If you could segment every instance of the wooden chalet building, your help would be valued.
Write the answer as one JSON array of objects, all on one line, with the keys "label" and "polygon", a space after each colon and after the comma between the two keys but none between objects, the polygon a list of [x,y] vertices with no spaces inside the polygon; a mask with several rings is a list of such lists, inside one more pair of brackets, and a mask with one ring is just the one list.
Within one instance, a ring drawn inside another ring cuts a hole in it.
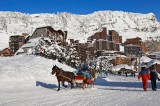
[{"label": "wooden chalet building", "polygon": [[8,48],[6,48],[1,51],[0,52],[0,56],[5,57],[10,56],[10,49]]},{"label": "wooden chalet building", "polygon": [[108,29],[104,28],[101,30],[103,31],[97,32],[95,34],[88,38],[88,40],[94,41],[92,40],[96,39],[97,40],[102,39],[106,40],[107,30]]},{"label": "wooden chalet building", "polygon": [[142,54],[142,48],[141,50],[140,46],[129,44],[130,45],[126,45],[125,44],[124,49],[126,56],[134,56],[138,57],[139,55],[142,56],[141,52]]},{"label": "wooden chalet building", "polygon": [[[125,46],[130,44],[135,45],[136,45],[141,48],[142,54],[145,55],[147,50],[144,42],[142,42],[142,39],[138,37],[135,38],[127,39],[126,40],[124,43]],[[136,50],[138,48],[136,47],[135,47]],[[136,51],[135,49],[134,51]],[[134,48],[133,48],[133,49],[134,49]]]},{"label": "wooden chalet building", "polygon": [[59,45],[64,46],[66,46],[67,32],[67,31],[58,30],[54,30],[51,26],[46,26],[42,27],[36,28],[31,37],[31,39],[39,37],[48,37],[52,39],[57,41],[58,43],[59,41]]},{"label": "wooden chalet building", "polygon": [[126,64],[130,66],[131,64],[131,58],[129,57],[116,57],[116,58],[111,61],[111,62],[114,66],[122,64]]},{"label": "wooden chalet building", "polygon": [[16,35],[10,36],[9,40],[10,54],[13,55],[14,55],[19,48],[24,44],[27,43],[28,39],[29,41],[29,35],[25,33],[21,34],[23,35]]},{"label": "wooden chalet building", "polygon": [[116,43],[122,43],[122,36],[118,36],[120,35],[114,30],[109,30],[109,36],[108,40],[110,41],[114,41]]},{"label": "wooden chalet building", "polygon": [[156,64],[155,67],[156,70],[159,74],[160,72],[160,64]]},{"label": "wooden chalet building", "polygon": [[[120,36],[119,35],[116,31],[112,30],[109,31],[109,35],[107,35],[107,28],[103,28],[102,31],[96,33],[89,37],[88,37],[87,41],[88,39],[87,46],[88,44],[87,49],[88,53],[90,53],[89,56],[90,57],[92,58],[93,56],[97,57],[101,55],[103,53],[101,52],[108,51],[119,51],[120,49],[120,48],[119,44],[122,43],[122,37]],[[92,47],[89,45],[93,45]]]}]

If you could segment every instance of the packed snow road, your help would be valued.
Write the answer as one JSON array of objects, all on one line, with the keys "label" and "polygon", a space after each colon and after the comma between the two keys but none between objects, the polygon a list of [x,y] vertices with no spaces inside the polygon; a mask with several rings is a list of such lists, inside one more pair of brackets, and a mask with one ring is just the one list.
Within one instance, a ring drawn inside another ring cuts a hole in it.
[{"label": "packed snow road", "polygon": [[54,61],[38,57],[30,56],[18,56],[10,58],[0,58],[0,106],[72,106],[83,106],[81,105],[88,106],[144,106],[142,105],[149,106],[159,106],[160,102],[160,83],[157,81],[158,90],[154,92],[151,89],[150,82],[149,84],[149,88],[147,92],[142,90],[142,82],[137,80],[137,77],[111,76],[104,78],[97,78],[95,83],[95,87],[93,88],[88,87],[87,89],[83,90],[79,88],[70,89],[70,85],[66,88],[62,87],[60,91],[57,92],[57,81],[55,76],[51,74],[51,69],[54,63],[55,64],[67,70],[75,71],[75,70],[65,65],[61,64],[56,61]]},{"label": "packed snow road", "polygon": [[[72,89],[68,88],[61,88],[61,91],[56,91],[58,87],[51,83],[48,84],[44,82],[36,82],[38,83],[36,87],[30,87],[19,89],[13,88],[15,89],[9,90],[3,90],[3,92],[1,92],[0,99],[0,105],[5,106],[57,106],[71,106],[69,105],[78,106],[83,106],[81,105],[88,106],[143,106],[144,104],[148,106],[159,106],[160,100],[159,102],[160,97],[159,94],[160,90],[159,89],[155,92],[151,91],[151,88],[146,92],[142,90],[141,86],[141,82],[134,81],[138,79],[132,78],[128,78],[116,76],[110,76],[109,79],[111,80],[107,81],[108,77],[107,79],[97,79],[94,89],[89,87],[85,90],[82,90],[82,88],[76,88]],[[159,82],[158,85],[160,85]]]}]

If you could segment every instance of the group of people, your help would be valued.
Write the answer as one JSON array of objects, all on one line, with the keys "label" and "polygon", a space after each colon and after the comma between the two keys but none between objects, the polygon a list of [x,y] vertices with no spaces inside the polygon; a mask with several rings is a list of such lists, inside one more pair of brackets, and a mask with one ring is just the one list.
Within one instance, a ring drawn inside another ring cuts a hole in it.
[{"label": "group of people", "polygon": [[157,90],[156,80],[158,79],[159,81],[158,74],[155,68],[155,64],[151,66],[150,66],[147,70],[145,66],[143,66],[142,65],[141,70],[138,76],[139,81],[141,77],[142,79],[142,83],[144,91],[147,91],[148,85],[148,80],[152,80],[151,81],[152,90],[155,91]]},{"label": "group of people", "polygon": [[[79,76],[83,76],[83,85],[87,84],[94,85],[94,82],[96,78],[96,74],[95,74],[95,71],[91,68],[89,70],[85,71],[80,70],[78,71],[77,75],[79,75]],[[84,86],[83,86],[84,87]],[[84,89],[84,88],[83,89]]]}]

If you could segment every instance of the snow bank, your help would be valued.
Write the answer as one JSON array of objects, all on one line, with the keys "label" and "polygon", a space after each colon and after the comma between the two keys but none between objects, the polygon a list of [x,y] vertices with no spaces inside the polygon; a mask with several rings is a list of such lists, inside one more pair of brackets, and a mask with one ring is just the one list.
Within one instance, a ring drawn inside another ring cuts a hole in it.
[{"label": "snow bank", "polygon": [[76,70],[64,64],[59,63],[58,61],[54,61],[50,59],[46,59],[42,57],[36,56],[30,55],[32,56],[22,55],[17,55],[19,56],[9,57],[1,57],[0,60],[0,88],[14,88],[14,87],[18,88],[24,86],[30,86],[34,87],[37,81],[42,82],[48,82],[53,83],[53,82],[57,84],[57,81],[55,76],[53,75],[51,75],[51,73],[53,65],[56,65],[66,71],[76,71]]}]

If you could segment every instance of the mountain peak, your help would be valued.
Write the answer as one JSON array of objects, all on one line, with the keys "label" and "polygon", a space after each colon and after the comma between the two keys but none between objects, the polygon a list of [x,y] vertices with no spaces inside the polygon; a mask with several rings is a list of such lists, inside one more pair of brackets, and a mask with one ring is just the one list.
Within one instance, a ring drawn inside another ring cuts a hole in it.
[{"label": "mountain peak", "polygon": [[17,12],[8,12],[10,11],[4,12],[0,12],[0,37],[2,36],[9,35],[7,36],[13,35],[19,33],[27,33],[32,34],[34,30],[38,27],[43,26],[52,26],[55,30],[59,29],[68,31],[68,38],[75,38],[78,40],[82,41],[86,41],[87,38],[100,30],[101,28],[106,27],[108,31],[113,29],[117,31],[122,37],[123,41],[128,38],[139,37],[140,37],[144,40],[151,36],[155,37],[159,35],[160,31],[160,24],[153,13],[144,14],[138,13],[132,13],[120,11],[110,11],[106,10],[108,11],[97,11],[93,13],[85,15],[78,15],[70,13],[65,12],[54,14],[44,13],[46,14],[40,13],[42,14],[29,14]]}]

